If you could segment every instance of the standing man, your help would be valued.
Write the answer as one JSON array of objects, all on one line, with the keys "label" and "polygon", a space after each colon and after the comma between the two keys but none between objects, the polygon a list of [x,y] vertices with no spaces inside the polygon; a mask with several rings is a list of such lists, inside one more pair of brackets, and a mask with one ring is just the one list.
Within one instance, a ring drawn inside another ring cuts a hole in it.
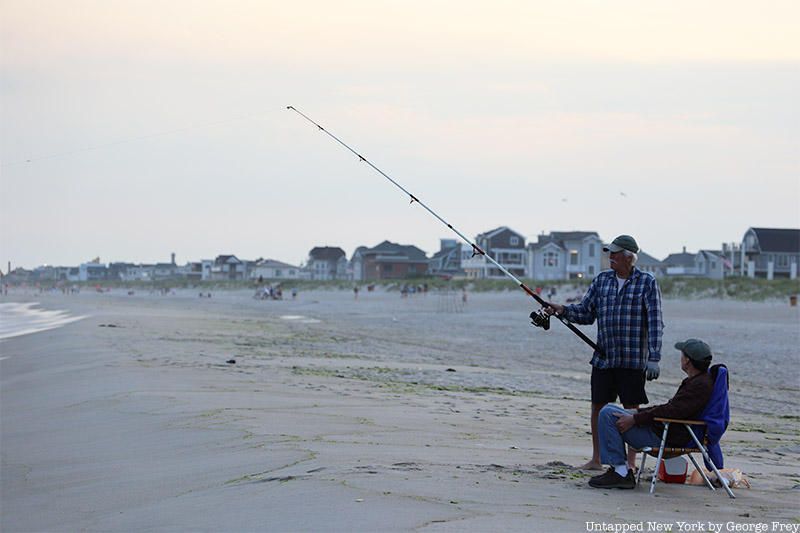
[{"label": "standing man", "polygon": [[[602,470],[597,426],[600,409],[619,398],[625,409],[634,409],[649,402],[645,390],[645,380],[658,379],[663,329],[661,297],[660,290],[654,276],[635,268],[639,248],[634,238],[628,235],[620,235],[602,251],[610,253],[610,269],[597,275],[580,303],[566,306],[552,303],[544,311],[549,314],[556,314],[578,324],[591,324],[598,321],[597,344],[604,354],[594,353],[591,363],[591,424],[593,448],[592,459],[580,468],[595,470]],[[633,469],[635,462],[635,452],[628,450],[628,464]]]}]

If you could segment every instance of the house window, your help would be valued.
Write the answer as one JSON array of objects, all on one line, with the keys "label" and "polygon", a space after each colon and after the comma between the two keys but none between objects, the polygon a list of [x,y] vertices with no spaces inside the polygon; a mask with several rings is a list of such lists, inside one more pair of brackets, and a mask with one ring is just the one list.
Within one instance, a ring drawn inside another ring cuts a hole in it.
[{"label": "house window", "polygon": [[588,268],[588,275],[593,276],[594,274],[594,265],[589,265]]},{"label": "house window", "polygon": [[416,265],[409,265],[408,269],[408,273],[411,274],[417,273],[416,272]]},{"label": "house window", "polygon": [[280,269],[276,269],[275,272],[275,277],[281,277],[282,272],[281,271]]},{"label": "house window", "polygon": [[578,263],[578,251],[574,250],[570,250],[570,265],[577,265]]},{"label": "house window", "polygon": [[543,266],[548,267],[558,267],[558,254],[554,252],[546,252],[543,256]]},{"label": "house window", "polygon": [[511,236],[509,242],[511,246],[517,246],[519,243],[519,238],[516,236]]},{"label": "house window", "polygon": [[716,263],[715,261],[711,261],[710,264],[710,268],[712,271],[716,269]]},{"label": "house window", "polygon": [[591,258],[595,257],[595,245],[594,243],[590,243],[588,247],[588,256]]},{"label": "house window", "polygon": [[392,272],[393,268],[393,265],[391,264],[384,264],[383,267],[383,272]]},{"label": "house window", "polygon": [[789,265],[789,256],[787,255],[778,255],[777,260],[777,266],[782,267],[788,267]]}]

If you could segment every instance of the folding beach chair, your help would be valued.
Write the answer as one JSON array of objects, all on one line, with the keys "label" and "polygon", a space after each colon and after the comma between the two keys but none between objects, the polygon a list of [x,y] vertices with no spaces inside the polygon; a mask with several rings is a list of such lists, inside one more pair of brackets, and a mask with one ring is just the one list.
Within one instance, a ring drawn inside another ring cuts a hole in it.
[{"label": "folding beach chair", "polygon": [[[699,453],[703,456],[705,465],[712,470],[730,497],[735,498],[733,492],[723,479],[718,468],[723,468],[723,457],[718,443],[729,422],[728,385],[728,374],[726,365],[718,364],[708,369],[715,381],[712,396],[698,420],[685,420],[654,417],[654,420],[664,423],[664,428],[659,448],[645,447],[638,451],[642,452],[642,458],[637,477],[637,484],[642,474],[647,456],[651,455],[657,458],[649,493],[654,494],[659,468],[663,460],[683,455],[687,455],[695,467],[700,473],[709,489],[716,490],[703,469],[698,464],[692,454]],[[684,448],[665,447],[670,424],[683,424],[687,429],[692,439]]]}]

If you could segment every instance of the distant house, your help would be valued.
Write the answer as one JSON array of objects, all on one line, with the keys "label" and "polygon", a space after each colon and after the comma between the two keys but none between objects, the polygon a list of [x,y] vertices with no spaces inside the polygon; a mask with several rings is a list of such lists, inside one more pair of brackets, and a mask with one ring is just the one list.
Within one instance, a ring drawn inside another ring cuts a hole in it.
[{"label": "distant house", "polygon": [[[505,226],[502,226],[478,235],[475,240],[476,244],[485,252],[512,274],[518,277],[523,277],[526,273],[526,260],[527,254],[525,246],[525,239],[523,235]],[[474,277],[501,278],[506,275],[489,261],[482,262],[482,257],[477,256],[463,268],[470,268],[470,274],[475,273]],[[483,271],[475,272],[482,264]]]},{"label": "distant house", "polygon": [[461,267],[462,246],[460,242],[455,239],[440,239],[440,250],[433,255],[429,260],[428,273],[435,276],[456,276],[464,273]]},{"label": "distant house", "polygon": [[107,266],[98,262],[93,261],[88,263],[82,263],[79,267],[79,281],[102,281],[107,279],[108,271]]},{"label": "distant house", "polygon": [[216,280],[242,280],[246,279],[246,266],[244,262],[240,260],[234,255],[219,255],[214,261],[211,270],[211,279]]},{"label": "distant house", "polygon": [[[177,267],[176,274],[178,277],[185,278],[186,280],[195,282],[203,280],[203,262],[187,262],[184,266]],[[210,263],[209,265],[209,271],[210,269]]]},{"label": "distant house", "polygon": [[140,265],[129,264],[124,270],[120,270],[119,276],[122,281],[152,281],[154,278],[153,273],[154,265],[148,264],[138,264]]},{"label": "distant house", "polygon": [[249,279],[255,280],[260,278],[266,280],[299,279],[300,268],[296,266],[272,259],[264,259],[256,262],[249,272]]},{"label": "distant house", "polygon": [[152,280],[165,280],[172,279],[176,278],[178,271],[178,267],[173,263],[156,263],[152,268]]},{"label": "distant house", "polygon": [[579,231],[563,232],[556,231],[546,235],[540,235],[537,242],[528,244],[528,253],[527,276],[533,279],[542,280],[554,280],[586,278],[591,279],[601,271],[603,264],[602,241],[596,232]]},{"label": "distant house", "polygon": [[415,246],[397,244],[386,240],[372,248],[360,247],[354,255],[354,263],[359,265],[357,276],[354,267],[354,278],[363,281],[386,279],[397,279],[410,278],[427,275],[429,263],[425,252]]},{"label": "distant house", "polygon": [[725,277],[727,259],[723,256],[721,251],[709,250],[700,250],[695,256],[695,268],[698,276],[720,280]]},{"label": "distant house", "polygon": [[666,266],[663,262],[641,250],[637,254],[638,258],[636,266],[641,271],[650,273],[657,277],[665,276],[666,272]]},{"label": "distant house", "polygon": [[698,274],[697,265],[695,259],[695,254],[686,252],[686,247],[683,247],[683,251],[679,253],[673,253],[667,256],[663,261],[668,276],[697,276]]},{"label": "distant house", "polygon": [[796,279],[800,262],[800,229],[751,228],[746,231],[743,238],[740,251],[741,257],[740,262],[741,274],[752,278],[756,277],[770,279],[778,277]]},{"label": "distant house", "polygon": [[4,279],[4,283],[15,284],[24,284],[30,282],[31,278],[33,272],[22,267],[17,267],[12,270],[5,275]]},{"label": "distant house", "polygon": [[125,280],[127,271],[131,267],[136,266],[132,263],[122,262],[113,262],[108,264],[108,273],[109,279],[118,280]]},{"label": "distant house", "polygon": [[363,273],[362,252],[369,248],[365,246],[358,246],[348,262],[347,269],[347,278],[351,280],[358,281],[362,280]]},{"label": "distant house", "polygon": [[66,278],[65,272],[63,279],[61,276],[62,272],[60,267],[56,267],[48,265],[45,265],[34,268],[31,273],[30,280],[32,282],[55,282]]},{"label": "distant house", "polygon": [[347,260],[344,250],[338,247],[326,247],[315,247],[310,251],[306,267],[310,272],[311,279],[316,280],[324,280],[347,279]]}]

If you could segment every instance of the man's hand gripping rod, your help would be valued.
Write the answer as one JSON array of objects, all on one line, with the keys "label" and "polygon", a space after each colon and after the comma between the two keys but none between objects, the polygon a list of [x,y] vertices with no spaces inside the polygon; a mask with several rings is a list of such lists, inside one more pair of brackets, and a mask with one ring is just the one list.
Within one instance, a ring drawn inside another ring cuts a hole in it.
[{"label": "man's hand gripping rod", "polygon": [[[292,106],[287,106],[287,109],[295,112],[351,152],[362,162],[367,164],[410,197],[411,203],[416,202],[432,215],[460,237],[464,241],[473,248],[473,256],[478,255],[483,256],[533,298],[542,306],[549,306],[548,302],[545,301],[493,258],[459,231],[389,176],[364,157],[312,119]],[[568,328],[596,351],[600,356],[605,357],[601,349],[590,339],[574,325],[562,316],[557,316],[560,322]]]}]

